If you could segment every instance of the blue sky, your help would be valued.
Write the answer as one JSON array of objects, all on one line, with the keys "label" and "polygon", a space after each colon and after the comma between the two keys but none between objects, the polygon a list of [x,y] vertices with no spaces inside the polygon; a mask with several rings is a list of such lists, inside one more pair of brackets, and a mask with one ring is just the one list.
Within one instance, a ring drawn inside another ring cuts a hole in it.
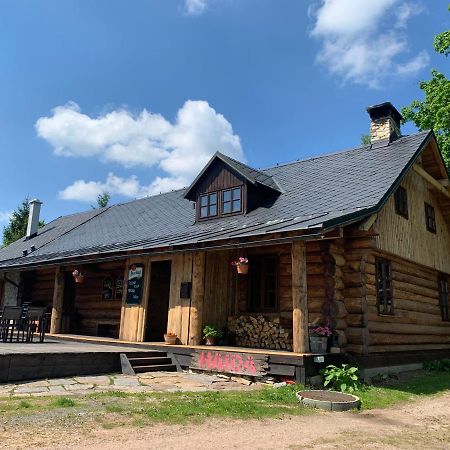
[{"label": "blue sky", "polygon": [[[0,224],[25,196],[40,198],[44,202],[42,214],[46,221],[62,215],[91,208],[99,191],[111,191],[114,203],[186,185],[217,149],[258,168],[358,145],[361,134],[368,131],[367,106],[390,99],[399,109],[420,95],[417,81],[428,78],[432,66],[448,74],[448,60],[432,51],[433,35],[449,28],[448,0],[376,0],[193,0],[5,0],[1,2],[0,27],[0,146],[2,158],[0,184]],[[414,132],[413,126],[405,126],[404,132]]]}]

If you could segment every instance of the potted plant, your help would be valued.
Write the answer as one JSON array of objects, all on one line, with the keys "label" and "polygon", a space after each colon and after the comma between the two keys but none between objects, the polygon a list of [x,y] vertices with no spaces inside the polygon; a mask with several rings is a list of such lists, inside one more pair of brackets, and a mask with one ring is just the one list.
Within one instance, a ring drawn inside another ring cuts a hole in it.
[{"label": "potted plant", "polygon": [[177,339],[177,335],[175,333],[171,332],[168,332],[164,334],[164,339],[166,344],[171,345],[177,344],[176,343]]},{"label": "potted plant", "polygon": [[248,258],[242,256],[232,262],[232,265],[236,267],[238,275],[239,274],[247,274],[249,269],[249,263]]},{"label": "potted plant", "polygon": [[79,271],[78,270],[74,270],[72,274],[74,278],[76,283],[82,283],[84,279],[84,275]]},{"label": "potted plant", "polygon": [[206,345],[215,345],[216,343],[216,339],[218,339],[222,337],[223,336],[223,332],[219,329],[211,325],[206,325],[203,330],[203,334],[206,342]]},{"label": "potted plant", "polygon": [[309,338],[310,342],[310,351],[313,353],[326,353],[327,349],[328,339],[333,333],[330,327],[326,326],[318,326],[311,329]]}]

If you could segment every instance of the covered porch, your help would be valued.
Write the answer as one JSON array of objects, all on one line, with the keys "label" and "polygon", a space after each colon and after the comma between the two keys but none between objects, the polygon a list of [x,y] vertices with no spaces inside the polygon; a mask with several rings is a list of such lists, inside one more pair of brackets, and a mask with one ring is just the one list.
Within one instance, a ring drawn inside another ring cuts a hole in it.
[{"label": "covered porch", "polygon": [[[87,260],[74,263],[22,272],[21,277],[19,302],[27,301],[35,305],[47,305],[51,314],[50,332],[54,334],[79,335],[112,338],[125,342],[141,342],[162,343],[166,332],[176,333],[178,346],[200,346],[204,343],[202,330],[207,324],[224,331],[223,338],[218,342],[221,348],[228,347],[302,354],[309,354],[309,329],[316,324],[328,325],[336,331],[332,346],[343,352],[346,346],[346,310],[343,298],[343,266],[345,262],[343,251],[337,240],[305,240],[297,238],[281,243],[208,249],[191,249],[139,256],[119,257],[113,260],[95,262]],[[241,256],[245,256],[249,262],[248,274],[240,275],[231,263]],[[77,284],[73,271],[82,272],[83,280]]]}]

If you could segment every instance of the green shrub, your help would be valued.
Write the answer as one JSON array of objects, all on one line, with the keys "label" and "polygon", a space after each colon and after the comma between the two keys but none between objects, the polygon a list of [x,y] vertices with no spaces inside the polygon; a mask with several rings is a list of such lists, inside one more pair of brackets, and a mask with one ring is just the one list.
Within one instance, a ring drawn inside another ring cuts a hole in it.
[{"label": "green shrub", "polygon": [[203,330],[203,333],[205,337],[209,337],[220,338],[223,336],[223,332],[217,328],[211,325],[206,325]]},{"label": "green shrub", "polygon": [[423,367],[425,370],[432,371],[450,371],[450,359],[448,358],[444,358],[444,359],[425,362],[423,363]]},{"label": "green shrub", "polygon": [[358,368],[354,367],[351,367],[347,364],[342,364],[342,366],[338,367],[334,365],[329,365],[324,369],[319,372],[325,377],[324,386],[328,386],[342,392],[353,392],[360,389],[362,385],[359,379],[358,372]]}]

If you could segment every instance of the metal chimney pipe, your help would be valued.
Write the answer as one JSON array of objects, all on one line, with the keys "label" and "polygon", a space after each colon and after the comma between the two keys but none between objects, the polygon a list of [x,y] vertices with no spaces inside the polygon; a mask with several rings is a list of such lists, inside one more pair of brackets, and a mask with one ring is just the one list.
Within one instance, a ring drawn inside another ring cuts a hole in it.
[{"label": "metal chimney pipe", "polygon": [[28,224],[27,226],[26,239],[30,239],[37,235],[39,224],[40,210],[42,202],[38,199],[34,199],[29,202],[30,209],[29,210]]}]

